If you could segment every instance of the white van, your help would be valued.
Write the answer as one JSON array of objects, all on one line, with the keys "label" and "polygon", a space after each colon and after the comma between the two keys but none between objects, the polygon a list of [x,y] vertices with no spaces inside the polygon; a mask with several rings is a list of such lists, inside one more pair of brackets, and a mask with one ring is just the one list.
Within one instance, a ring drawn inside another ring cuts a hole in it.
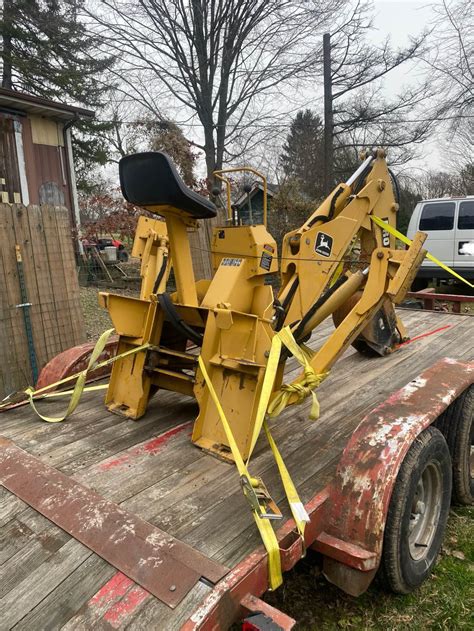
[{"label": "white van", "polygon": [[[411,217],[407,233],[408,237],[412,239],[418,229],[428,235],[424,247],[434,256],[464,277],[470,280],[474,278],[474,196],[424,200],[418,203]],[[449,274],[429,260],[425,259],[418,273],[413,288],[420,289],[427,285],[428,280],[451,278]]]}]

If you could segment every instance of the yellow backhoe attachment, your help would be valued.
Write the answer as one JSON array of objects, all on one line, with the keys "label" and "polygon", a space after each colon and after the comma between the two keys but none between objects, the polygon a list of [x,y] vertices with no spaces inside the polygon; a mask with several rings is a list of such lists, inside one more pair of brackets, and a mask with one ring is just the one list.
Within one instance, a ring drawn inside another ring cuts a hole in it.
[{"label": "yellow backhoe attachment", "polygon": [[[200,407],[191,438],[196,445],[222,458],[233,460],[227,437],[198,362],[199,356],[227,419],[243,460],[249,455],[262,387],[273,337],[284,327],[289,327],[297,343],[301,345],[326,318],[332,316],[336,325],[332,334],[308,360],[310,369],[282,388],[287,352],[282,354],[273,385],[269,408],[279,410],[298,401],[309,391],[308,374],[325,375],[351,342],[360,350],[383,354],[390,352],[407,336],[392,307],[403,299],[426,253],[422,246],[426,235],[418,233],[409,249],[397,251],[393,235],[370,219],[373,215],[395,228],[397,209],[383,150],[369,154],[348,181],[337,186],[303,225],[284,236],[279,268],[276,242],[266,229],[266,200],[263,225],[244,225],[231,205],[230,186],[226,170],[215,173],[227,185],[227,225],[214,228],[212,242],[213,279],[195,280],[188,231],[195,228],[198,221],[216,217],[215,205],[186,187],[166,154],[153,152],[132,155],[121,159],[120,174],[123,196],[129,201],[165,218],[165,222],[141,217],[132,254],[141,256],[142,289],[139,299],[105,293],[101,297],[120,336],[119,353],[149,342],[150,348],[115,363],[105,403],[111,410],[138,420],[145,412],[150,396],[162,388],[195,397]],[[276,297],[267,279],[269,275],[280,271],[281,289]],[[360,247],[360,256],[353,262],[348,258],[355,241]],[[172,293],[165,292],[172,264],[175,288]],[[244,169],[261,178],[266,191],[266,179],[251,168]]]}]

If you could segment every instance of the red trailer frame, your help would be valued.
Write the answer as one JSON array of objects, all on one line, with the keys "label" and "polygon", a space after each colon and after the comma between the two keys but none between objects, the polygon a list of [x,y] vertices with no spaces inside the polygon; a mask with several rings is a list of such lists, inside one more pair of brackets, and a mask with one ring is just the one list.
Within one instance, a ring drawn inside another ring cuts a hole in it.
[{"label": "red trailer frame", "polygon": [[423,309],[430,310],[435,310],[435,301],[441,301],[450,302],[453,304],[452,309],[452,313],[461,314],[461,303],[470,303],[474,302],[474,296],[470,295],[446,294],[439,294],[435,293],[435,288],[429,288],[415,292],[408,292],[406,295],[407,298],[411,298],[422,301]]}]

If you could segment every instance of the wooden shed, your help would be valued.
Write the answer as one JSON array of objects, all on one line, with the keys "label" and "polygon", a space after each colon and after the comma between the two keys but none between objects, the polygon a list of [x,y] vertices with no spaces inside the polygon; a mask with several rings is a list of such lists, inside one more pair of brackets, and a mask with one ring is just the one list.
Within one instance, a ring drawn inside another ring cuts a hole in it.
[{"label": "wooden shed", "polygon": [[[238,219],[245,224],[252,223],[257,224],[263,222],[264,188],[260,182],[255,182],[248,193],[244,192],[237,200],[234,204],[234,206],[238,214]],[[269,211],[271,206],[271,201],[278,189],[277,185],[267,184],[267,201]]]},{"label": "wooden shed", "polygon": [[70,127],[79,118],[92,118],[94,113],[10,90],[0,89],[0,355],[2,362],[0,369],[0,399],[11,392],[35,383],[40,371],[51,358],[70,347],[83,342],[85,337],[73,243],[80,249],[78,235],[79,216],[72,155]]},{"label": "wooden shed", "polygon": [[70,212],[71,226],[74,230],[79,224],[79,213],[73,164],[71,140],[71,126],[79,119],[90,119],[94,117],[94,112],[11,90],[0,88],[0,186],[2,202],[21,203],[26,206],[31,205],[43,205],[66,206]]}]

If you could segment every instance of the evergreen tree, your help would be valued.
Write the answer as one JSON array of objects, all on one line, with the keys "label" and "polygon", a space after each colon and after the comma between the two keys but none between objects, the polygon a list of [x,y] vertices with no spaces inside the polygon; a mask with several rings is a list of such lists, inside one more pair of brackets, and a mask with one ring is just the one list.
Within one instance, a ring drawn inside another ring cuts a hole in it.
[{"label": "evergreen tree", "polygon": [[300,187],[300,191],[312,199],[320,198],[323,194],[323,165],[324,131],[321,118],[310,110],[306,109],[297,113],[291,124],[289,132],[280,157],[280,162],[286,176],[297,181]]},{"label": "evergreen tree", "polygon": [[[1,50],[0,55],[2,87],[19,91],[54,100],[71,102],[93,109],[100,107],[108,87],[102,80],[104,73],[113,63],[115,59],[99,54],[101,38],[89,31],[85,23],[80,20],[78,15],[85,0],[4,0],[0,23]],[[103,123],[80,121],[73,130],[75,158],[79,161],[79,171],[88,172],[94,163],[104,164],[106,160],[105,145],[97,137],[96,132],[105,128]]]},{"label": "evergreen tree", "polygon": [[4,0],[0,29],[2,44],[1,60],[2,64],[2,87],[19,90],[46,98],[59,100],[68,98],[87,106],[98,106],[105,87],[98,79],[111,64],[112,58],[98,55],[97,51],[101,41],[99,37],[89,32],[85,24],[78,19],[78,11],[85,0]]}]

